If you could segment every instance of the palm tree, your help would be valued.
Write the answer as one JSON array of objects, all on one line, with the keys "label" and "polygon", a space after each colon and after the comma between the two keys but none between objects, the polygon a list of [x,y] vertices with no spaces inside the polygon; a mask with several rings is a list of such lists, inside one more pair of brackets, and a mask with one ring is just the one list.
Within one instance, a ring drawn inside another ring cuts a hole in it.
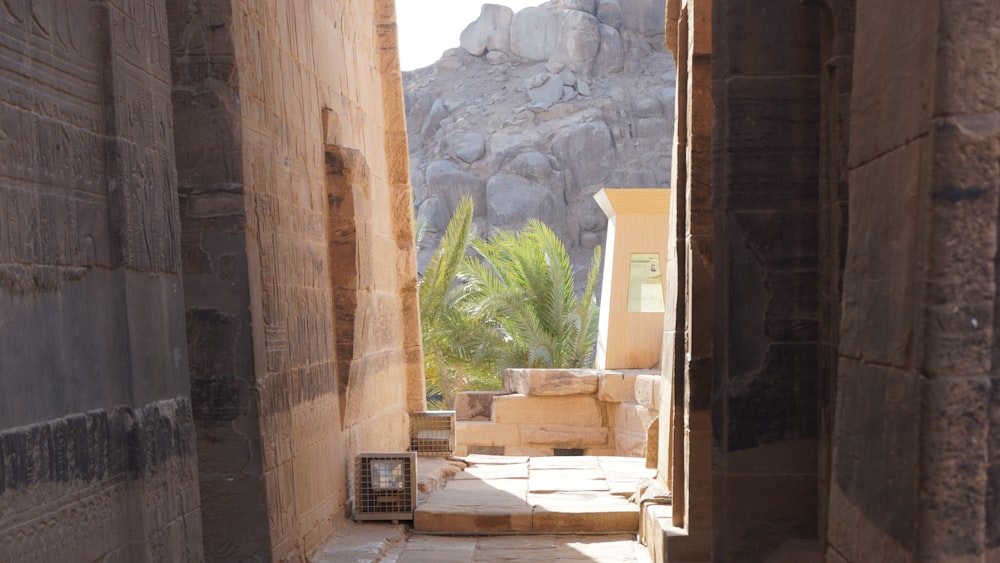
[{"label": "palm tree", "polygon": [[[501,231],[488,240],[478,239],[473,221],[473,202],[466,196],[459,204],[423,275],[418,288],[428,401],[431,408],[450,408],[458,391],[477,389],[500,389],[502,369],[509,367],[555,368],[591,367],[597,335],[598,309],[594,293],[600,266],[600,247],[595,248],[583,296],[575,296],[572,266],[564,246],[552,230],[538,220],[530,220],[520,232]],[[467,255],[470,248],[476,251],[475,257]]]},{"label": "palm tree", "polygon": [[598,309],[594,295],[600,264],[600,247],[595,248],[584,293],[580,298],[575,295],[572,267],[565,247],[553,231],[540,221],[531,219],[520,232],[501,231],[488,240],[477,240],[471,243],[480,256],[480,260],[467,260],[463,269],[463,277],[470,294],[466,300],[472,316],[500,331],[508,345],[496,362],[504,367],[558,368],[591,367],[597,334]]},{"label": "palm tree", "polygon": [[431,408],[448,407],[454,403],[454,397],[460,390],[498,388],[500,384],[499,368],[495,363],[497,351],[505,346],[499,334],[486,325],[479,323],[469,315],[469,289],[459,280],[468,250],[476,238],[476,230],[473,220],[473,203],[470,197],[464,197],[457,207],[437,248],[431,258],[418,286],[425,374],[428,394]]}]

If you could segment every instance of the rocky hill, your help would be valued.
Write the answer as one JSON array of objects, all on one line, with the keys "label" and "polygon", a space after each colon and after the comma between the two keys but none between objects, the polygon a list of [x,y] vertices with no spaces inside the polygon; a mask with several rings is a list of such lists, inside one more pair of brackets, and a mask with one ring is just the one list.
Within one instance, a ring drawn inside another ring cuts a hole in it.
[{"label": "rocky hill", "polygon": [[439,61],[428,67],[403,74],[412,179],[417,215],[425,221],[428,230],[418,260],[422,269],[463,193],[474,198],[476,220],[482,234],[498,228],[519,228],[530,216],[543,220],[561,236],[578,270],[587,268],[594,245],[604,243],[606,219],[591,196],[604,187],[669,187],[675,80],[673,60],[664,47],[664,0],[556,0],[514,13],[508,7],[484,4],[479,18],[462,31],[458,47],[445,52]]}]

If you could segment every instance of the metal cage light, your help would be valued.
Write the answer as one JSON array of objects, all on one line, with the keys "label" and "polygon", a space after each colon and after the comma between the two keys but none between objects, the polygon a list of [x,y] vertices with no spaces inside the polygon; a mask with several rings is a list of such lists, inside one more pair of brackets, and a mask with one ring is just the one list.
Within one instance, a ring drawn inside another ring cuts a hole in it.
[{"label": "metal cage light", "polygon": [[455,447],[455,434],[456,414],[454,410],[442,411],[416,411],[410,414],[410,451],[415,452],[421,456],[436,456],[445,457],[453,454]]},{"label": "metal cage light", "polygon": [[399,453],[362,453],[355,460],[355,491],[354,514],[355,520],[412,520],[417,498],[417,479],[416,456],[415,452],[401,452]]}]

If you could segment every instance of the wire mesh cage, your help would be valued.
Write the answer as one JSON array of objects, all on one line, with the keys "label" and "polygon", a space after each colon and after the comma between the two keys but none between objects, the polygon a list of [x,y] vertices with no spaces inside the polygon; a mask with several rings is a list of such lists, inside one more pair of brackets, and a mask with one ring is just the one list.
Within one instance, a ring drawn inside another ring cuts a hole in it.
[{"label": "wire mesh cage", "polygon": [[455,426],[456,416],[455,411],[443,411],[416,411],[410,414],[410,450],[421,456],[450,456],[455,450]]},{"label": "wire mesh cage", "polygon": [[417,498],[417,478],[416,455],[413,451],[399,453],[361,453],[355,460],[355,492],[354,515],[355,520],[412,520]]}]

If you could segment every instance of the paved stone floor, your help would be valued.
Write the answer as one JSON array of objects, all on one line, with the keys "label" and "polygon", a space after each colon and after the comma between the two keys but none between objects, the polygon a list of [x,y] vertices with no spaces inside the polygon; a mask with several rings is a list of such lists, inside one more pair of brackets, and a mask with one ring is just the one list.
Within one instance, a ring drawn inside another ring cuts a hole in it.
[{"label": "paved stone floor", "polygon": [[418,469],[421,491],[412,531],[401,525],[376,522],[346,522],[328,544],[311,558],[318,563],[464,563],[502,561],[580,561],[616,563],[649,562],[648,549],[635,541],[639,515],[638,506],[628,501],[640,479],[653,477],[654,471],[644,468],[644,459],[613,457],[552,457],[538,458],[472,455],[457,461],[420,458]]},{"label": "paved stone floor", "polygon": [[327,545],[310,559],[313,563],[482,563],[510,561],[540,561],[619,563],[650,563],[650,558],[646,547],[635,541],[634,535],[626,534],[604,535],[519,535],[497,536],[460,536],[409,534],[404,526],[375,522],[355,523],[346,521]]},{"label": "paved stone floor", "polygon": [[547,533],[635,533],[639,526],[639,506],[627,500],[635,493],[639,480],[653,477],[655,470],[646,469],[643,458],[591,456],[567,457],[470,456],[464,458],[469,467],[458,473],[441,489],[433,491],[416,509],[413,526],[416,532],[458,533],[476,534],[522,532]]},{"label": "paved stone floor", "polygon": [[562,536],[548,535],[485,537],[458,537],[415,535],[389,553],[384,561],[388,563],[485,563],[502,561],[640,563],[649,562],[649,557],[645,547],[637,543],[632,535],[592,536]]}]

